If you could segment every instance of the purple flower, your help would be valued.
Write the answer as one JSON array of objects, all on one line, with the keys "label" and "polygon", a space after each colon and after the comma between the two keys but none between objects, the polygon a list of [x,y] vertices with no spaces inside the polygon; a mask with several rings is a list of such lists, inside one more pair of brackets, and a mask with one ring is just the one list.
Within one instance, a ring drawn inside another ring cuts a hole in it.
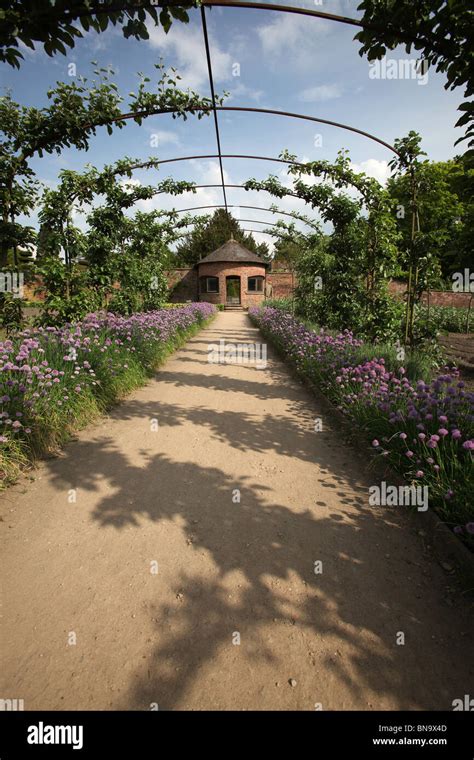
[{"label": "purple flower", "polygon": [[372,442],[372,446],[375,447],[379,447],[380,445],[379,441],[376,439],[375,438]]}]

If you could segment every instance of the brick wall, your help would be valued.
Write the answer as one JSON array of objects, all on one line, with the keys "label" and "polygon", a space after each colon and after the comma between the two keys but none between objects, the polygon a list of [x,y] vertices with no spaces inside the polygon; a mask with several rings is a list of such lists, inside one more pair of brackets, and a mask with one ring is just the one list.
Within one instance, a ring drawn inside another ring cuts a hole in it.
[{"label": "brick wall", "polygon": [[[433,290],[429,292],[429,302],[431,306],[443,306],[464,308],[468,308],[471,300],[474,294],[466,292],[442,291],[437,291]],[[406,283],[394,280],[389,283],[389,290],[396,298],[403,298],[407,288]],[[428,302],[428,293],[424,292],[421,298],[421,302],[425,304]],[[474,307],[474,298],[472,304]]]},{"label": "brick wall", "polygon": [[187,267],[178,269],[170,270],[165,273],[170,291],[169,301],[173,303],[177,303],[189,301],[198,301],[198,289],[197,272],[194,267]]},{"label": "brick wall", "polygon": [[270,271],[267,277],[268,289],[267,298],[282,298],[291,297],[296,283],[296,278],[290,271]]}]

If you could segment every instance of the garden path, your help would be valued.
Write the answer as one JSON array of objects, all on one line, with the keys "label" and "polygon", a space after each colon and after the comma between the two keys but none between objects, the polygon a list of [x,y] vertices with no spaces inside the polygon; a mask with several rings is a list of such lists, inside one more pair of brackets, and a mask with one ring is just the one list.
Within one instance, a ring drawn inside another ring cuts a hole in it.
[{"label": "garden path", "polygon": [[[244,313],[220,313],[214,322],[170,358],[147,386],[132,394],[105,419],[81,432],[59,457],[41,463],[31,481],[26,478],[1,496],[3,603],[3,671],[1,697],[24,698],[25,709],[151,709],[280,709],[451,709],[453,699],[462,698],[474,681],[469,653],[473,631],[462,595],[449,590],[455,583],[424,550],[413,520],[404,512],[367,506],[371,477],[365,458],[348,445],[327,415],[324,403],[310,394],[270,350],[268,367],[207,363],[208,345],[221,339],[234,342],[262,340]],[[322,418],[323,431],[314,433],[314,418]]]}]

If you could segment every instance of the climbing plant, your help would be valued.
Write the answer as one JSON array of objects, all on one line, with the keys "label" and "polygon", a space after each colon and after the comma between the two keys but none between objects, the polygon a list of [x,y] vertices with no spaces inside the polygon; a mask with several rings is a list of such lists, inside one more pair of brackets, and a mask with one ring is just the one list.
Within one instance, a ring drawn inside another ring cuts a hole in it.
[{"label": "climbing plant", "polygon": [[[148,89],[150,78],[140,75],[137,91],[129,94],[129,111],[122,112],[121,107],[124,100],[112,78],[113,70],[101,68],[93,71],[98,78],[89,84],[87,79],[79,76],[76,81],[67,83],[60,82],[47,93],[50,103],[47,107],[39,108],[20,106],[8,94],[0,98],[0,120],[3,126],[3,139],[0,145],[0,195],[4,232],[0,254],[0,267],[6,263],[8,248],[18,244],[15,220],[18,213],[28,213],[34,208],[36,197],[28,192],[34,181],[34,173],[30,165],[31,159],[36,156],[41,157],[45,154],[60,153],[64,148],[74,147],[79,150],[87,150],[92,136],[96,134],[98,128],[104,126],[110,135],[114,128],[122,128],[130,120],[140,125],[149,114],[166,111],[172,112],[173,118],[187,119],[190,112],[200,118],[209,114],[209,107],[213,104],[209,98],[202,98],[195,92],[189,89],[183,91],[178,88],[179,77],[173,68],[166,72],[161,62],[154,66],[160,72],[155,92]],[[217,98],[217,102],[223,102],[223,98]]]},{"label": "climbing plant", "polygon": [[[244,184],[247,190],[265,190],[280,198],[289,195],[302,199],[312,207],[318,209],[324,221],[332,223],[334,229],[324,248],[327,259],[324,274],[312,272],[313,276],[322,278],[320,293],[314,293],[314,283],[308,284],[309,262],[312,255],[317,268],[322,266],[320,258],[321,246],[312,254],[305,250],[304,263],[306,288],[299,286],[297,297],[301,308],[307,309],[310,303],[313,310],[318,303],[318,318],[323,318],[333,327],[357,329],[370,337],[385,337],[395,329],[395,319],[386,287],[386,278],[397,267],[397,246],[398,233],[393,212],[393,201],[385,190],[374,180],[352,170],[347,153],[341,152],[334,164],[324,161],[310,162],[291,166],[288,173],[293,176],[292,188],[282,185],[276,177],[272,176],[262,182],[251,180]],[[314,176],[324,180],[318,184],[308,185],[300,178],[304,175]],[[353,199],[341,191],[349,186],[358,190],[358,197]],[[285,151],[282,158],[293,158]]]}]

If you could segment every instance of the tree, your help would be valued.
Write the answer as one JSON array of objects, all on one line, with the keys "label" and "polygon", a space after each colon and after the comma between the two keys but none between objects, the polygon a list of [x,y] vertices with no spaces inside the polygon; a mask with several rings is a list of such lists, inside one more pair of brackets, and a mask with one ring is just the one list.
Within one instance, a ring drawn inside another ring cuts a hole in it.
[{"label": "tree", "polygon": [[427,237],[422,234],[420,220],[420,178],[421,156],[427,154],[420,148],[421,136],[414,131],[410,131],[408,136],[395,140],[394,146],[397,151],[397,156],[388,163],[395,178],[405,176],[408,184],[408,203],[410,228],[408,246],[406,254],[408,273],[408,283],[406,297],[405,343],[413,346],[414,338],[414,329],[415,307],[427,285],[427,279],[430,275],[432,262],[429,250],[429,242]]},{"label": "tree", "polygon": [[251,234],[244,233],[236,219],[224,209],[217,209],[206,224],[195,229],[186,236],[183,241],[178,244],[176,251],[176,257],[179,264],[191,265],[196,263],[201,259],[221,246],[233,236],[235,240],[241,242],[246,248],[268,260],[269,254],[269,247],[264,243],[257,243]]},{"label": "tree", "polygon": [[[388,50],[392,50],[403,44],[408,54],[412,47],[420,52],[424,60],[438,71],[447,74],[446,89],[465,88],[464,97],[471,98],[474,92],[474,12],[465,0],[363,0],[357,9],[364,12],[361,21],[364,27],[354,38],[362,43],[360,55],[366,54],[369,60],[382,59]],[[462,113],[455,126],[466,127],[465,135],[457,140],[456,144],[468,138],[469,149],[474,145],[474,103],[467,101],[458,108]],[[474,157],[474,150],[468,154]]]},{"label": "tree", "polygon": [[[431,281],[428,286],[435,287],[443,284],[439,279],[439,273],[450,285],[452,273],[462,271],[470,265],[474,245],[474,169],[469,169],[464,159],[458,157],[449,161],[443,162],[422,161],[418,168],[418,205],[426,246],[431,262]],[[409,174],[390,178],[387,184],[387,189],[397,205],[397,218],[402,237],[402,249],[409,251],[411,232],[411,216],[404,211],[409,209],[411,201]]]},{"label": "tree", "polygon": [[160,23],[167,33],[174,19],[187,23],[189,19],[186,9],[195,6],[196,2],[176,2],[176,0],[164,0],[160,2],[144,2],[140,0],[20,0],[3,0],[0,12],[0,60],[18,68],[24,57],[18,48],[20,42],[34,50],[37,43],[43,44],[45,51],[50,57],[57,53],[67,54],[67,48],[73,48],[77,39],[82,38],[85,31],[94,30],[98,33],[104,32],[111,23],[113,26],[122,25],[124,38],[148,39],[147,20],[153,21],[157,27]]}]

